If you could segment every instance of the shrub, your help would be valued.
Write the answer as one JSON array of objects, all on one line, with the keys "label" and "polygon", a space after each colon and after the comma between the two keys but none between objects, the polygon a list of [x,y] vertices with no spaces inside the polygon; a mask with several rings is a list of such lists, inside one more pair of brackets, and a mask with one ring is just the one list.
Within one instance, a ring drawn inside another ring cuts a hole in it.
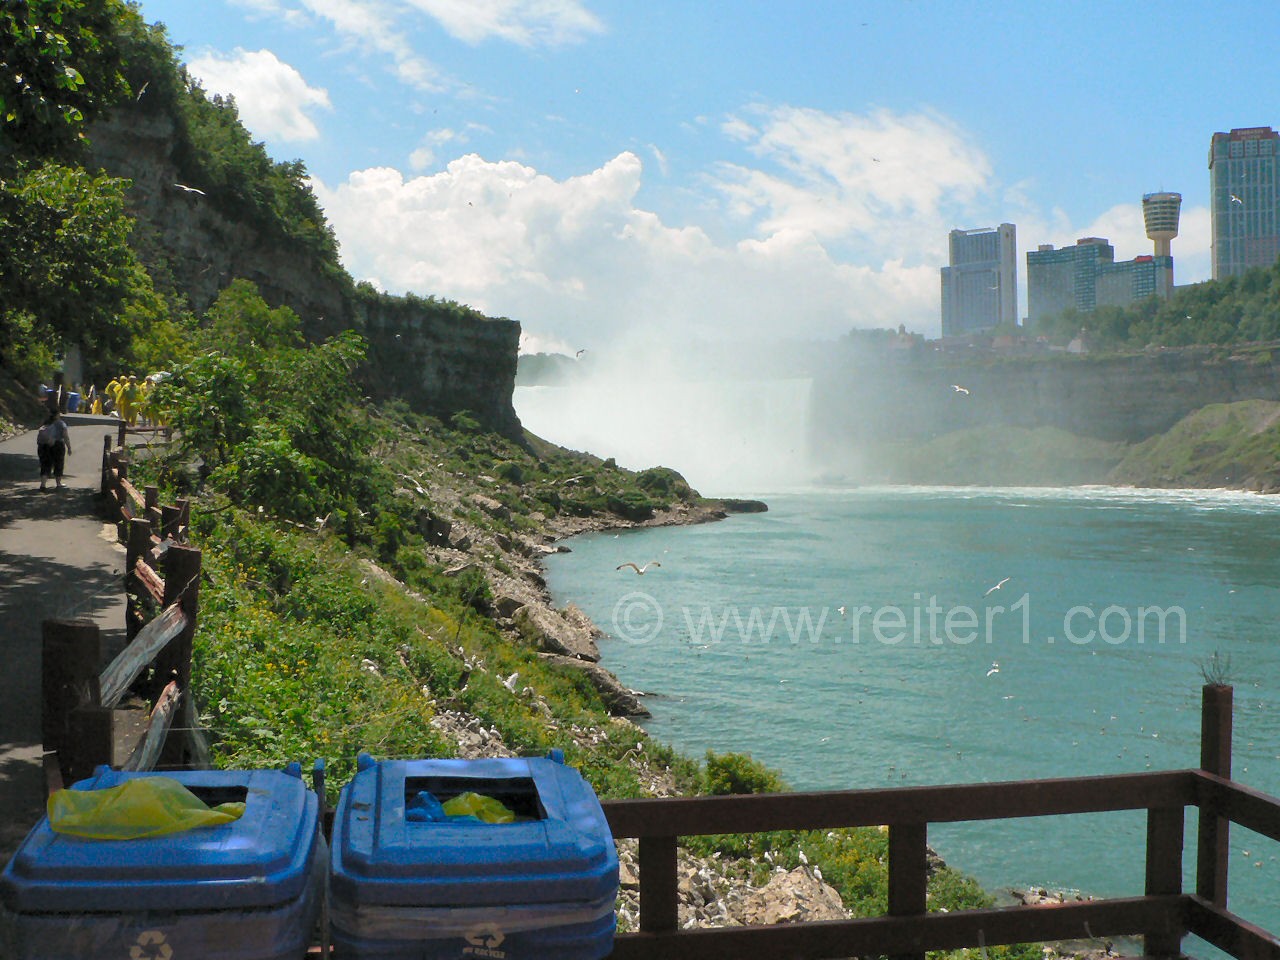
[{"label": "shrub", "polygon": [[779,775],[747,754],[741,753],[718,754],[708,750],[705,763],[705,785],[707,794],[715,795],[771,793],[784,791],[788,788]]}]

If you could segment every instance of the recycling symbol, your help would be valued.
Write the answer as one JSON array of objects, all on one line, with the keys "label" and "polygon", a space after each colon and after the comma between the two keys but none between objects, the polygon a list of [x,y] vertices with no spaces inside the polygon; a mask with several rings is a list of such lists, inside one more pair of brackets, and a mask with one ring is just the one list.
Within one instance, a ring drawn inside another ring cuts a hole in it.
[{"label": "recycling symbol", "polygon": [[468,932],[465,937],[468,944],[478,947],[483,947],[489,950],[496,950],[504,941],[505,935],[497,926],[491,923],[479,925]]},{"label": "recycling symbol", "polygon": [[173,953],[171,946],[167,943],[164,933],[158,930],[148,930],[140,933],[135,943],[130,949],[130,960],[171,960]]}]

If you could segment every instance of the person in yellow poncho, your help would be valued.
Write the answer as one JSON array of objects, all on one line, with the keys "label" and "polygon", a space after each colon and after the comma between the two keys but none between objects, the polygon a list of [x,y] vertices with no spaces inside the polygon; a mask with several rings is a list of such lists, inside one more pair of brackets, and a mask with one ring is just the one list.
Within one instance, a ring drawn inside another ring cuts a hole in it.
[{"label": "person in yellow poncho", "polygon": [[[119,409],[120,382],[117,377],[113,377],[104,389],[104,392],[111,407],[118,413]],[[104,402],[104,411],[107,406]]]},{"label": "person in yellow poncho", "polygon": [[136,375],[130,375],[121,390],[121,417],[131,426],[136,426],[138,418],[138,405],[141,398]]}]

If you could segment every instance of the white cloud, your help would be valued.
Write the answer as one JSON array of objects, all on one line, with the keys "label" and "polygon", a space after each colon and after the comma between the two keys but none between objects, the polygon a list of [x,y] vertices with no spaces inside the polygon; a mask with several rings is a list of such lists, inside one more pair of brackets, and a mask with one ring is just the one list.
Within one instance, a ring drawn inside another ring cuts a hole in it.
[{"label": "white cloud", "polygon": [[238,48],[230,55],[211,53],[192,59],[187,67],[208,92],[234,95],[244,125],[257,137],[288,142],[318,139],[319,131],[309,113],[317,109],[330,110],[331,106],[327,90],[311,87],[295,68],[285,63],[269,50],[247,51]]},{"label": "white cloud", "polygon": [[947,231],[973,214],[993,187],[990,161],[959,127],[940,115],[930,113],[898,114],[882,110],[866,115],[827,112],[799,107],[753,105],[745,111],[752,120],[731,116],[721,127],[726,136],[740,142],[762,163],[759,167],[725,162],[717,168],[716,183],[734,213],[752,222],[763,236],[784,230],[804,230],[838,248],[863,257],[876,251],[887,258],[934,259],[944,250]]},{"label": "white cloud", "polygon": [[[931,114],[831,114],[787,107],[753,108],[719,128],[758,162],[721,163],[703,183],[739,223],[736,237],[690,225],[677,229],[637,203],[646,170],[639,156],[625,151],[583,175],[557,180],[515,160],[490,161],[472,152],[427,175],[409,176],[389,167],[356,171],[339,184],[314,184],[342,245],[346,265],[358,279],[375,277],[387,290],[444,296],[522,322],[528,336],[597,350],[644,332],[669,339],[830,338],[856,327],[906,327],[933,336],[939,331],[939,279],[949,230],[1015,222],[1022,252],[1041,242],[1069,243],[1094,232],[1109,235],[1124,259],[1148,251],[1138,205],[1120,205],[1081,229],[1059,210],[1040,211],[1028,204],[1023,186],[1000,187],[984,154],[950,120]],[[1175,243],[1179,283],[1199,279],[1193,253],[1208,234],[1207,212],[1191,209],[1183,214],[1183,237]],[[469,129],[427,133],[413,159],[416,170],[434,166],[437,154],[465,143]]]},{"label": "white cloud", "polygon": [[434,165],[436,161],[438,149],[449,144],[465,145],[470,142],[472,134],[492,132],[489,127],[469,121],[462,130],[456,131],[450,128],[442,128],[428,132],[422,139],[421,143],[410,155],[410,165],[413,170],[420,172]]},{"label": "white cloud", "polygon": [[398,15],[399,11],[378,0],[301,0],[301,5],[312,15],[330,23],[341,37],[356,45],[391,58],[393,73],[406,85],[427,92],[439,92],[445,85],[438,70],[430,61],[418,55],[407,39],[405,28]]},{"label": "white cloud", "polygon": [[430,293],[469,303],[490,314],[512,316],[537,336],[595,348],[640,330],[708,337],[835,336],[854,326],[919,325],[936,317],[937,269],[891,260],[873,268],[834,261],[811,231],[790,228],[730,245],[718,245],[699,227],[673,228],[635,204],[644,171],[640,159],[628,151],[583,175],[558,181],[516,162],[490,162],[474,154],[458,158],[434,175],[406,178],[398,171],[382,167],[353,173],[341,185],[314,185],[340,239],[347,266],[357,278],[376,276],[392,291]]},{"label": "white cloud", "polygon": [[604,32],[604,24],[577,0],[406,0],[410,5],[436,19],[446,31],[456,38],[474,44],[490,38],[496,38],[523,46],[554,46],[578,42],[591,35]]},{"label": "white cloud", "polygon": [[304,26],[310,21],[304,11],[289,6],[282,0],[230,0],[233,5],[247,9],[251,18],[255,20],[271,20],[285,23],[290,26]]}]

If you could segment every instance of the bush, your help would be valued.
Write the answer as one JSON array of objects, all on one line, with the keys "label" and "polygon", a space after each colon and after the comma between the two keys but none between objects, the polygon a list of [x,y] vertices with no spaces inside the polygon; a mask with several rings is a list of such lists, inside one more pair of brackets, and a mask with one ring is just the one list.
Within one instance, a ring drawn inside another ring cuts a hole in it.
[{"label": "bush", "polygon": [[708,750],[705,763],[705,782],[706,794],[715,795],[772,793],[787,791],[787,786],[779,775],[747,754],[739,753],[718,754]]},{"label": "bush", "polygon": [[694,498],[696,494],[682,475],[673,469],[665,467],[654,467],[640,472],[635,479],[637,486],[651,494],[670,500],[675,499],[686,501]]}]

